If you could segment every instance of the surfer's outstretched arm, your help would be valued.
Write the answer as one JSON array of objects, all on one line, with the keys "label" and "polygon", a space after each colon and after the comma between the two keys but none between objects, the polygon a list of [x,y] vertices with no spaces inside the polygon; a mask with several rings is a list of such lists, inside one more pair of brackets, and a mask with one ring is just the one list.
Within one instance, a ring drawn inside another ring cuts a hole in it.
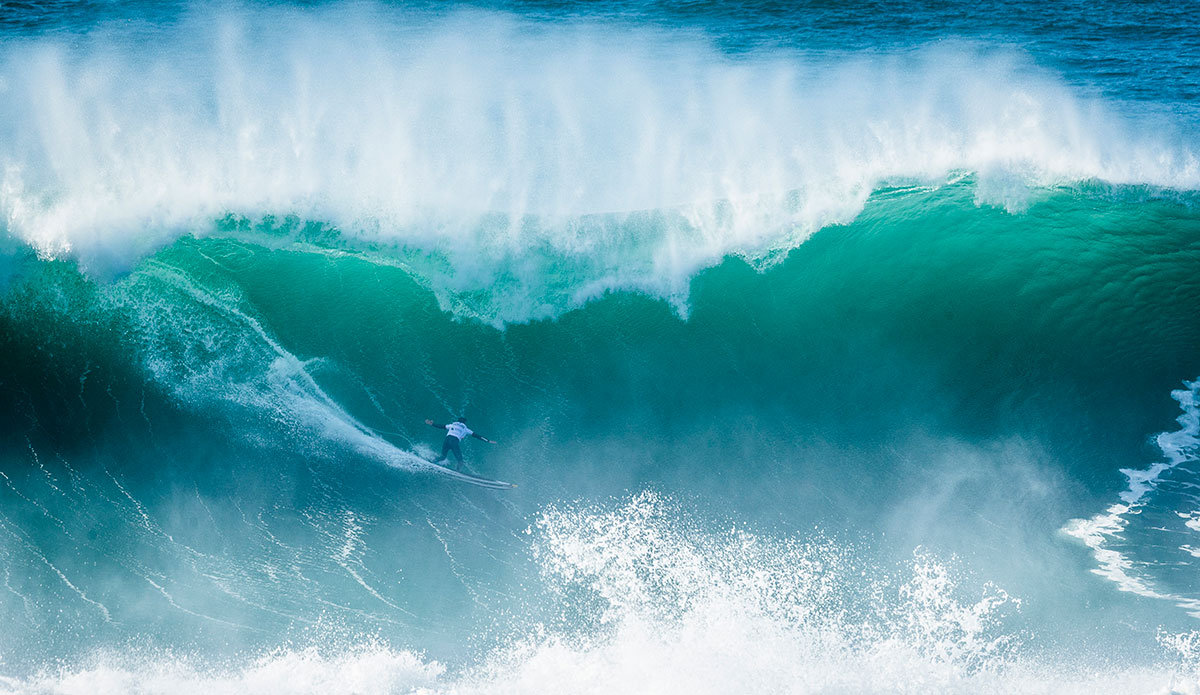
[{"label": "surfer's outstretched arm", "polygon": [[493,440],[488,439],[476,433],[471,433],[471,437],[482,440],[487,443],[495,444],[498,443]]},{"label": "surfer's outstretched arm", "polygon": [[425,423],[439,429],[446,429],[446,424],[436,424],[430,419],[425,419]]}]

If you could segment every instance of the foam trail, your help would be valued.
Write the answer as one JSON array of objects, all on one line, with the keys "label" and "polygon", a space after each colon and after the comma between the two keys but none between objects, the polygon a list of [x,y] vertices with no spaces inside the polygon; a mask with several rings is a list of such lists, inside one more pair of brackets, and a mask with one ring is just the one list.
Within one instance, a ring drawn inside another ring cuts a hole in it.
[{"label": "foam trail", "polygon": [[[183,402],[202,407],[214,401],[233,403],[280,423],[316,435],[320,442],[343,444],[361,456],[409,471],[430,471],[454,477],[454,473],[420,458],[417,454],[397,448],[354,418],[324,391],[308,371],[308,364],[287,350],[268,334],[259,321],[237,307],[235,299],[210,292],[174,268],[156,261],[129,282],[126,299],[140,318],[147,350],[147,367],[161,383],[171,386]],[[149,290],[154,297],[165,287],[188,298],[182,307],[172,307],[169,311],[137,290],[146,290],[147,280],[154,284]],[[226,345],[206,355],[199,346]]]},{"label": "foam trail", "polygon": [[[1114,541],[1119,541],[1133,519],[1142,514],[1163,475],[1183,465],[1196,462],[1200,447],[1200,380],[1183,383],[1187,387],[1171,393],[1184,412],[1177,419],[1181,429],[1157,435],[1156,442],[1167,460],[1155,463],[1145,469],[1121,469],[1128,480],[1128,488],[1119,494],[1121,502],[1111,505],[1102,513],[1087,519],[1074,519],[1063,528],[1065,533],[1082,541],[1092,552],[1099,565],[1093,572],[1116,583],[1119,589],[1150,598],[1172,601],[1200,619],[1200,598],[1186,596],[1156,588],[1153,579],[1138,572],[1139,564],[1119,550],[1111,547]],[[1185,520],[1183,525],[1193,531],[1198,530],[1194,520],[1198,512],[1180,513],[1175,515]],[[1179,549],[1196,556],[1190,546],[1184,545]]]},{"label": "foam trail", "polygon": [[0,527],[11,537],[21,545],[27,553],[37,559],[56,575],[62,583],[83,601],[89,604],[100,612],[105,622],[112,622],[112,616],[110,610],[103,604],[89,597],[86,592],[70,580],[65,573],[52,563],[48,557],[18,528],[14,528],[7,518],[0,517]]},{"label": "foam trail", "polygon": [[213,221],[226,216],[294,215],[337,225],[342,241],[426,260],[415,268],[445,293],[497,289],[512,295],[490,312],[506,320],[528,320],[619,287],[678,299],[694,273],[733,253],[765,263],[825,225],[852,220],[873,190],[896,181],[940,182],[967,172],[980,176],[980,199],[1018,210],[1034,187],[1089,180],[1191,189],[1200,185],[1196,140],[1170,124],[1135,122],[1103,103],[1078,98],[1057,78],[1013,54],[964,45],[932,47],[902,55],[824,56],[777,52],[730,58],[698,39],[603,25],[537,26],[500,14],[460,13],[434,20],[370,7],[355,9],[197,14],[177,28],[155,29],[155,42],[128,42],[98,33],[70,47],[45,37],[0,47],[0,212],[9,233],[48,257],[72,256],[97,273],[123,268],[184,233],[213,233]]}]

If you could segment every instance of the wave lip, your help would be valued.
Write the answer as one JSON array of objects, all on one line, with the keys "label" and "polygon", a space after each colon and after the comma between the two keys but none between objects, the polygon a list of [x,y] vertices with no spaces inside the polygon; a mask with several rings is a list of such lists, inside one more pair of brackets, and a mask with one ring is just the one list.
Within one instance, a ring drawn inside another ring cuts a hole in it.
[{"label": "wave lip", "polygon": [[175,28],[157,28],[153,51],[100,34],[70,47],[45,37],[0,46],[1,208],[8,233],[48,257],[73,257],[95,272],[124,267],[183,234],[219,234],[212,222],[225,216],[291,215],[333,224],[347,242],[435,255],[449,264],[447,284],[469,291],[546,257],[599,259],[572,290],[582,300],[614,285],[678,295],[689,276],[731,254],[765,262],[824,226],[853,220],[873,190],[898,182],[941,183],[970,173],[979,179],[979,200],[1020,210],[1031,188],[1085,180],[1191,189],[1200,185],[1196,143],[1178,130],[1122,116],[1114,105],[1078,97],[1058,78],[1010,52],[963,44],[925,47],[905,54],[816,56],[775,51],[731,58],[695,38],[603,25],[541,25],[498,14],[460,13],[437,20],[375,10],[199,14]]}]

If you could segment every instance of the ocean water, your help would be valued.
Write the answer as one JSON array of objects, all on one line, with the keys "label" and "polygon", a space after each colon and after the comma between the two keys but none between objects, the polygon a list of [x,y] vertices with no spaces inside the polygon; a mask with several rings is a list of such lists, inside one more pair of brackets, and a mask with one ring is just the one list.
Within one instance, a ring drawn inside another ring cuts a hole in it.
[{"label": "ocean water", "polygon": [[[430,3],[0,3],[0,693],[1200,693],[1200,27],[1188,2],[967,3]],[[489,490],[437,473],[440,432],[422,423],[459,418],[499,444],[463,443],[471,471],[518,487]]]}]

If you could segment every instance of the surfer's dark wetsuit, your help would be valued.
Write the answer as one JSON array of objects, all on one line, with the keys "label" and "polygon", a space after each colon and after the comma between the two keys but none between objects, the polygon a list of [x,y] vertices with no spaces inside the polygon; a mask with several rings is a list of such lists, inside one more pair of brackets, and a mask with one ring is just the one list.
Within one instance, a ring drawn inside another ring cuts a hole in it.
[{"label": "surfer's dark wetsuit", "polygon": [[446,461],[448,453],[453,453],[459,465],[463,464],[463,458],[460,445],[460,440],[453,435],[447,434],[443,441],[441,455],[437,462]]},{"label": "surfer's dark wetsuit", "polygon": [[469,436],[491,443],[495,442],[475,433],[467,427],[465,418],[459,418],[456,422],[445,424],[437,424],[430,420],[426,420],[426,423],[436,428],[447,430],[447,434],[443,441],[441,456],[433,462],[439,464],[448,459],[448,454],[453,453],[457,462],[456,471],[463,465],[464,461],[460,446],[461,440]]}]

